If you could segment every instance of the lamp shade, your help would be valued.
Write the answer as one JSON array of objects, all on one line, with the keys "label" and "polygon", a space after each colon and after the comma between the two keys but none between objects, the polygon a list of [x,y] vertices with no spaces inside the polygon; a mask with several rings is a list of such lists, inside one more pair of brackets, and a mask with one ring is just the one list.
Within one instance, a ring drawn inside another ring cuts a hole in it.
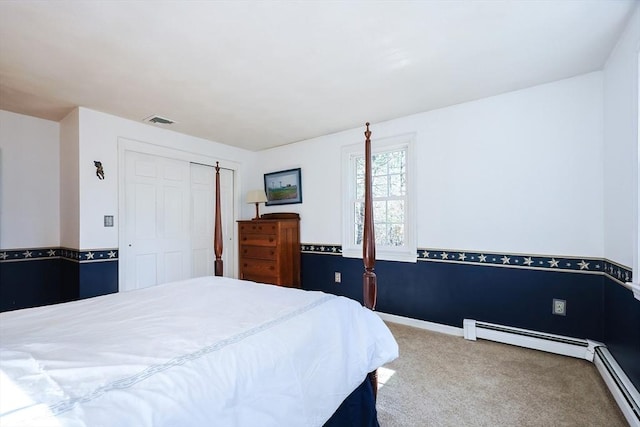
[{"label": "lamp shade", "polygon": [[264,190],[252,190],[247,193],[246,199],[246,203],[262,203],[267,202],[266,194],[265,194]]}]

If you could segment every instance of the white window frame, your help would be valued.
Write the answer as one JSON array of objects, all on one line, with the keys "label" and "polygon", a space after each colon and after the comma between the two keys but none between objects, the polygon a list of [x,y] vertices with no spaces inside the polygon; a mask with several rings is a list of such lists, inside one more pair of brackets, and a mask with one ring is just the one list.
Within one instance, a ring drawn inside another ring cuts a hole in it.
[{"label": "white window frame", "polygon": [[[398,247],[376,245],[376,259],[381,260],[409,262],[417,262],[417,256],[415,206],[416,194],[415,177],[416,173],[415,162],[415,134],[406,134],[380,139],[372,140],[371,149],[372,155],[397,149],[406,149],[406,183],[405,228],[405,244]],[[362,246],[354,243],[354,221],[355,215],[352,201],[355,194],[355,158],[364,156],[364,144],[362,142],[343,147],[342,152],[342,239],[342,257],[357,258],[362,258]]]}]

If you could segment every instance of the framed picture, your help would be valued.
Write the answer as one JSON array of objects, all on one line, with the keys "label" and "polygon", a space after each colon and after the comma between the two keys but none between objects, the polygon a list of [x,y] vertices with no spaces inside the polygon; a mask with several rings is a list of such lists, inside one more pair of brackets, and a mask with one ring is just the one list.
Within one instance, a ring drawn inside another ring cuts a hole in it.
[{"label": "framed picture", "polygon": [[266,206],[290,204],[302,203],[301,170],[301,168],[287,170],[264,174],[264,186],[267,199]]}]

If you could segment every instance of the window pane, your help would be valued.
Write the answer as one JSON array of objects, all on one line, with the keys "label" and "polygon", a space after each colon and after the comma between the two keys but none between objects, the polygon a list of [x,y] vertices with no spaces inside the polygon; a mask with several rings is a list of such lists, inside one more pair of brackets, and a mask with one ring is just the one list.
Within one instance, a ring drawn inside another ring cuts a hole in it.
[{"label": "window pane", "polygon": [[358,245],[362,244],[363,238],[364,214],[364,202],[356,202],[354,205],[354,243]]},{"label": "window pane", "polygon": [[390,224],[389,239],[389,246],[404,246],[404,224]]},{"label": "window pane", "polygon": [[360,157],[356,157],[355,160],[356,176],[364,176],[365,172],[364,158],[365,157],[361,156]]},{"label": "window pane", "polygon": [[[406,160],[406,148],[372,155],[372,180],[373,216],[376,244],[381,246],[392,247],[404,246],[406,239],[405,232],[406,226],[405,222],[406,218],[405,214],[407,189]],[[364,191],[365,167],[364,156],[353,157],[352,181],[355,185],[355,191],[351,200],[353,208],[353,243],[360,246],[363,240],[364,212]]]},{"label": "window pane", "polygon": [[405,150],[394,151],[394,152],[390,153],[389,166],[389,174],[397,174],[404,173],[405,157]]},{"label": "window pane", "polygon": [[355,198],[359,200],[363,199],[364,197],[364,176],[360,177],[356,177],[356,193]]},{"label": "window pane", "polygon": [[388,165],[390,156],[389,153],[383,153],[377,154],[372,156],[372,176],[385,175],[388,173]]},{"label": "window pane", "polygon": [[406,182],[405,175],[395,174],[393,175],[389,175],[389,195],[394,196],[404,196],[406,193]]},{"label": "window pane", "polygon": [[388,232],[387,228],[385,224],[377,224],[375,227],[375,239],[376,245],[384,246],[388,246]]},{"label": "window pane", "polygon": [[384,175],[382,176],[376,176],[372,178],[372,194],[374,198],[379,197],[389,197],[388,186],[388,176]]},{"label": "window pane", "polygon": [[404,206],[405,204],[403,200],[392,200],[387,202],[387,217],[386,221],[393,223],[404,223],[404,210],[405,212]]},{"label": "window pane", "polygon": [[376,223],[379,222],[387,222],[387,216],[386,201],[374,201],[373,204],[373,210],[374,220]]}]

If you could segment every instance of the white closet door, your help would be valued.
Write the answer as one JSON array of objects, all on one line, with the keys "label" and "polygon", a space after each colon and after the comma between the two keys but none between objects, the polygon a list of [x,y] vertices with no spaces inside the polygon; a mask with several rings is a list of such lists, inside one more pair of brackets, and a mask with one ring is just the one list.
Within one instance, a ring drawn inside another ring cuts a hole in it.
[{"label": "white closet door", "polygon": [[234,202],[235,204],[234,191],[235,184],[234,181],[234,171],[229,169],[220,169],[220,176],[221,206],[223,242],[223,253],[222,258],[224,271],[222,276],[229,277],[235,277],[235,258],[236,250],[235,238],[236,228]]},{"label": "white closet door", "polygon": [[[194,277],[214,274],[214,264],[215,256],[213,243],[215,214],[215,169],[211,166],[191,163],[191,190],[192,206],[191,215],[192,221],[191,225],[192,259],[192,273]],[[221,169],[220,172],[222,231],[223,237],[223,255],[224,277],[234,277],[234,257],[235,251],[234,238],[233,179],[233,170]]]},{"label": "white closet door", "polygon": [[214,223],[215,189],[215,171],[213,167],[209,166],[191,163],[191,241],[192,263],[192,276],[196,277],[209,275],[213,275],[214,269],[214,254],[213,245]]},{"label": "white closet door", "polygon": [[121,257],[125,271],[124,282],[119,285],[121,290],[132,290],[191,277],[190,210],[190,163],[158,156],[127,151],[125,155],[126,174],[125,195],[125,241],[121,248]]}]

